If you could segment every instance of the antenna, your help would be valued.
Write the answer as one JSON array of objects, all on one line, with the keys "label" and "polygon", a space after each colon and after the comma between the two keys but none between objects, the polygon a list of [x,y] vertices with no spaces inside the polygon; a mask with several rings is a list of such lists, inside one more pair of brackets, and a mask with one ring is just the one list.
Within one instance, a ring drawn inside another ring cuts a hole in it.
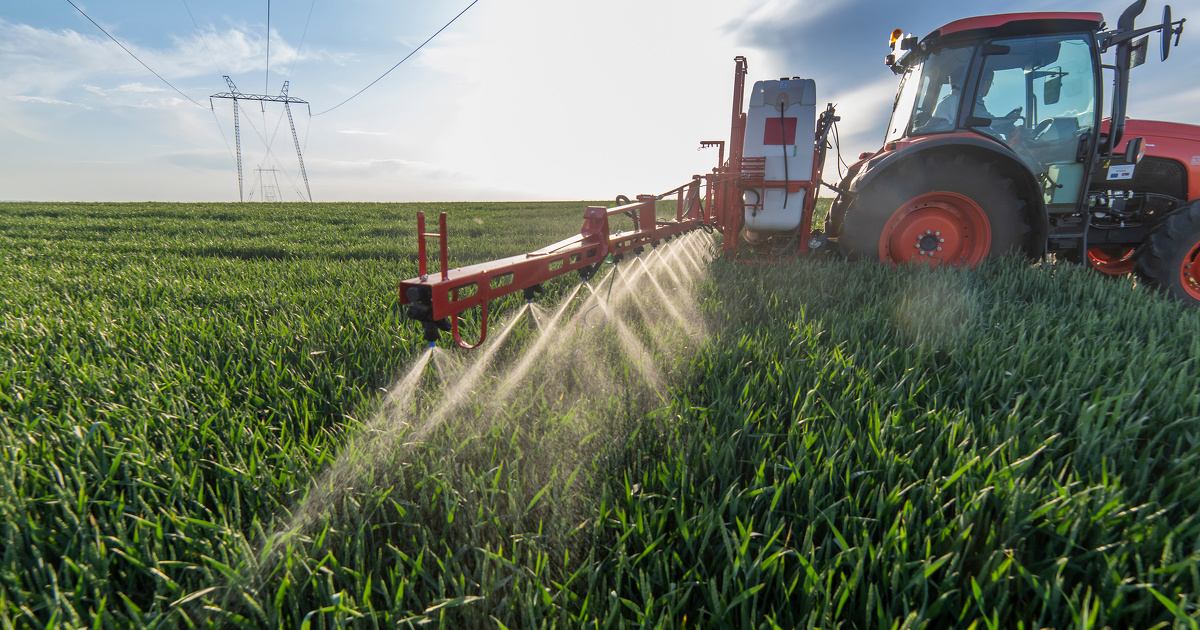
[{"label": "antenna", "polygon": [[237,99],[257,101],[261,104],[265,102],[279,102],[283,103],[288,118],[302,176],[304,180],[309,203],[312,198],[292,114],[290,110],[290,104],[295,103],[307,105],[311,117],[311,107],[306,100],[288,96],[288,82],[285,81],[280,95],[265,95],[245,94],[238,91],[230,76],[223,76],[230,91],[216,94],[210,96],[210,106],[213,98],[224,98],[233,100],[235,140],[237,155],[237,163],[239,187],[239,201],[245,201],[244,194],[243,164],[240,137],[240,129]]}]

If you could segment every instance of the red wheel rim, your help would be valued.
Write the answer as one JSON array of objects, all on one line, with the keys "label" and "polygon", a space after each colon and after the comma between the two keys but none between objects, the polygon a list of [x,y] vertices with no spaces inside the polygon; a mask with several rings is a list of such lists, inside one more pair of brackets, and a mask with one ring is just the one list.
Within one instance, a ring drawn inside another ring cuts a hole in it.
[{"label": "red wheel rim", "polygon": [[1184,291],[1194,299],[1200,300],[1200,281],[1197,277],[1200,273],[1200,267],[1197,267],[1198,258],[1200,258],[1200,242],[1196,242],[1185,255],[1180,265],[1180,279]]},{"label": "red wheel rim", "polygon": [[1103,273],[1111,275],[1124,275],[1133,271],[1135,263],[1133,256],[1135,248],[1092,248],[1087,250],[1087,264],[1094,269]]},{"label": "red wheel rim", "polygon": [[956,193],[941,191],[923,194],[904,203],[891,216],[885,225],[879,241],[879,255],[882,262],[894,264],[912,262],[934,266],[974,266],[985,258],[990,250],[991,238],[990,224],[982,208],[970,198]]}]

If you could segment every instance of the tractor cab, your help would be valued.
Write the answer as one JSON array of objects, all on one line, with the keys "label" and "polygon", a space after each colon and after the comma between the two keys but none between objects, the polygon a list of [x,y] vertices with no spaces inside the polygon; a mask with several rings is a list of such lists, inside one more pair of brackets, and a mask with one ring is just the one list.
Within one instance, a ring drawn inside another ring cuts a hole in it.
[{"label": "tractor cab", "polygon": [[889,64],[903,78],[885,141],[889,143],[943,134],[973,134],[1002,145],[999,150],[1022,163],[1034,177],[1038,191],[1048,209],[1073,209],[1082,197],[1087,184],[1087,159],[1097,138],[1097,105],[1100,101],[1100,67],[1095,36],[1102,26],[1102,15],[1092,13],[1037,13],[973,18],[957,21],[936,30],[904,57]]},{"label": "tractor cab", "polygon": [[[847,256],[875,257],[892,264],[915,262],[937,266],[972,266],[985,259],[1011,253],[1036,259],[1048,254],[1078,262],[1100,257],[1108,274],[1131,270],[1135,250],[1169,213],[1193,197],[1180,191],[1178,160],[1151,153],[1152,168],[1138,168],[1148,145],[1145,138],[1124,138],[1130,69],[1145,61],[1150,33],[1159,32],[1163,60],[1182,32],[1183,20],[1174,21],[1167,5],[1160,23],[1136,29],[1133,21],[1145,10],[1146,0],[1137,0],[1122,13],[1115,28],[1107,29],[1101,13],[1069,12],[1020,13],[966,18],[944,25],[921,40],[893,30],[887,64],[901,79],[882,149],[853,165],[839,187],[829,220],[830,237]],[[1106,100],[1101,76],[1110,72],[1112,89]],[[1116,52],[1109,62],[1101,61],[1110,48]],[[1106,102],[1112,107],[1107,120],[1104,115]],[[1194,289],[1200,302],[1199,280]]]}]

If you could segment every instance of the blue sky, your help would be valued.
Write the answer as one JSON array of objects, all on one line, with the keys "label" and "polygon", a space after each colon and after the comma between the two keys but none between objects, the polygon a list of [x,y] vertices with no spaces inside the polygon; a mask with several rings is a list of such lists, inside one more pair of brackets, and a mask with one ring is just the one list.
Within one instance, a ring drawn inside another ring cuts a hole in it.
[{"label": "blue sky", "polygon": [[[838,102],[846,159],[881,143],[897,80],[881,63],[893,27],[921,36],[949,21],[970,15],[1045,10],[1102,12],[1111,26],[1127,3],[1123,0],[885,2],[877,0],[617,0],[587,3],[556,0],[481,0],[439,37],[370,89],[339,108],[322,114],[367,85],[470,4],[470,0],[272,0],[268,60],[267,0],[90,0],[76,4],[195,104],[157,79],[63,0],[15,0],[0,7],[0,199],[63,201],[236,201],[238,196],[231,101],[217,99],[209,110],[209,95],[227,90],[222,75],[229,74],[242,92],[276,94],[287,79],[291,94],[312,104],[292,108],[315,201],[422,201],[591,199],[665,191],[714,166],[716,153],[697,150],[699,140],[727,138],[733,56],[748,56],[751,81],[793,75],[816,79],[818,103]],[[1166,64],[1154,57],[1134,71],[1130,116],[1200,124],[1200,29],[1200,1],[1175,2],[1174,13],[1192,22]],[[298,200],[303,184],[281,106],[240,101],[246,196]],[[277,190],[262,188],[257,169],[276,169]],[[1149,5],[1138,25],[1158,22],[1163,5]]]}]

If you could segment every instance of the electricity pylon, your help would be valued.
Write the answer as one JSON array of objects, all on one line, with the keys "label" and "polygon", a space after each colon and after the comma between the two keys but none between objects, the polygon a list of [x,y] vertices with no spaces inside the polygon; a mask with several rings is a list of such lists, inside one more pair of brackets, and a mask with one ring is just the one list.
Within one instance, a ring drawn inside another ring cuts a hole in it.
[{"label": "electricity pylon", "polygon": [[284,82],[280,95],[257,95],[240,93],[229,76],[223,76],[229,88],[229,92],[210,95],[210,107],[214,98],[227,98],[233,100],[235,140],[237,155],[237,162],[239,186],[239,200],[244,202],[242,157],[241,150],[238,99],[266,102],[282,102],[288,118],[301,172],[310,203],[312,198],[301,151],[290,107],[291,103],[305,104],[309,109],[309,113],[311,117],[311,106],[304,100],[288,96],[288,88],[289,82]]}]

